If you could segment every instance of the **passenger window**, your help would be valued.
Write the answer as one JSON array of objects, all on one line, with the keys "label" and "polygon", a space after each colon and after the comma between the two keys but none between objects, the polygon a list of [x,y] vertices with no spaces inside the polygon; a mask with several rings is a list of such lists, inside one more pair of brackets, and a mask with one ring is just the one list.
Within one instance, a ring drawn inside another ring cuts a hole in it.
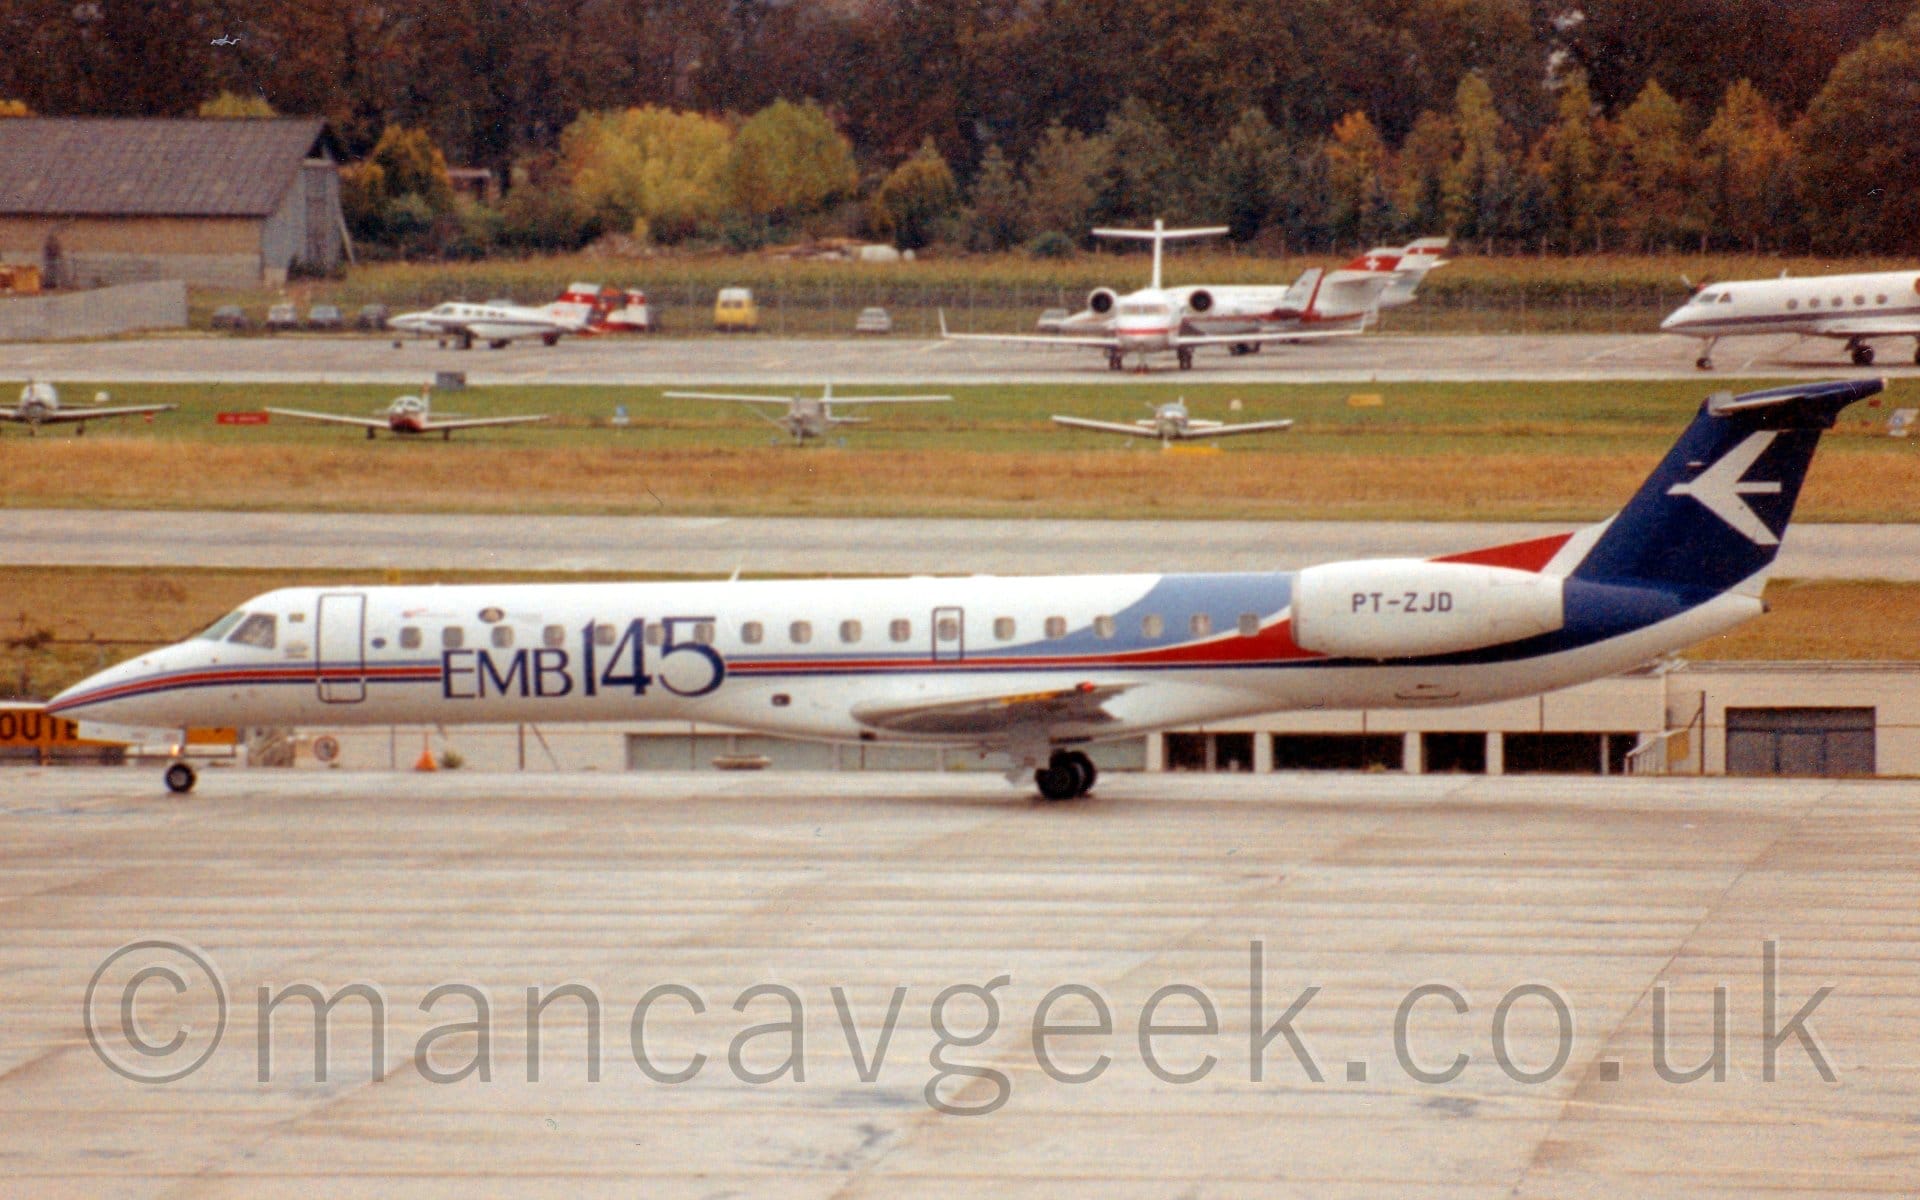
[{"label": "passenger window", "polygon": [[1876,305],[1885,306],[1889,301],[1888,295],[1880,294],[1876,296],[1875,301]]},{"label": "passenger window", "polygon": [[556,624],[550,624],[543,627],[542,638],[543,643],[546,647],[553,648],[561,647],[565,640],[565,630],[563,626]]},{"label": "passenger window", "polygon": [[514,641],[513,629],[509,626],[503,625],[496,625],[491,630],[491,642],[494,648],[511,648]]},{"label": "passenger window", "polygon": [[1787,303],[1787,309],[1790,311],[1799,309],[1799,303],[1798,299],[1789,299]]},{"label": "passenger window", "polygon": [[663,643],[663,628],[660,622],[648,622],[644,631],[644,640],[646,645],[657,647]]},{"label": "passenger window", "polygon": [[1844,307],[1844,298],[1835,296],[1832,300],[1832,306],[1837,308],[1838,307]]},{"label": "passenger window", "polygon": [[742,624],[740,632],[741,641],[745,644],[758,644],[763,640],[764,632],[761,622],[755,621],[749,621]]},{"label": "passenger window", "polygon": [[464,646],[464,630],[457,626],[447,626],[442,628],[441,637],[441,643],[444,649],[458,649]]},{"label": "passenger window", "polygon": [[1060,616],[1050,616],[1045,619],[1044,628],[1046,637],[1050,639],[1059,639],[1065,637],[1067,630],[1067,623],[1065,618]]},{"label": "passenger window", "polygon": [[858,643],[861,639],[862,633],[861,623],[857,620],[848,619],[841,622],[839,628],[839,635],[841,643],[850,644]]},{"label": "passenger window", "polygon": [[1092,624],[1093,631],[1096,637],[1104,639],[1113,637],[1115,632],[1115,622],[1113,617],[1109,615],[1101,615],[1095,617]]},{"label": "passenger window", "polygon": [[1141,624],[1141,631],[1144,638],[1157,639],[1164,636],[1164,618],[1158,614],[1149,614],[1143,617]]},{"label": "passenger window", "polygon": [[251,614],[246,617],[228,638],[228,642],[263,649],[273,649],[276,643],[276,618],[268,614]]},{"label": "passenger window", "polygon": [[1857,306],[1864,306],[1866,302],[1864,295],[1856,295],[1854,298],[1854,304]]},{"label": "passenger window", "polygon": [[593,639],[596,646],[610,647],[616,644],[616,628],[610,623],[601,622],[594,625],[593,630]]},{"label": "passenger window", "polygon": [[421,630],[415,626],[404,626],[400,631],[399,641],[401,648],[410,650],[420,648],[422,641]]},{"label": "passenger window", "polygon": [[1202,613],[1192,615],[1189,620],[1189,631],[1191,636],[1198,637],[1210,636],[1212,629],[1212,624],[1210,615]]},{"label": "passenger window", "polygon": [[896,643],[903,643],[909,641],[912,636],[912,626],[910,621],[905,619],[895,619],[890,622],[889,629],[890,640]]},{"label": "passenger window", "polygon": [[712,645],[715,640],[716,631],[714,622],[702,622],[694,623],[693,640],[695,644],[705,646]]},{"label": "passenger window", "polygon": [[936,639],[942,642],[950,642],[957,641],[960,636],[960,626],[958,620],[952,617],[940,617],[936,624]]},{"label": "passenger window", "polygon": [[993,626],[994,635],[997,640],[1008,641],[1014,638],[1016,631],[1016,623],[1013,617],[1000,617],[995,619]]},{"label": "passenger window", "polygon": [[1810,299],[1808,302],[1808,308],[1819,308],[1821,304],[1820,298],[1815,297]]},{"label": "passenger window", "polygon": [[1259,635],[1261,622],[1259,615],[1255,613],[1243,613],[1238,617],[1237,628],[1239,635],[1245,637],[1253,637]]},{"label": "passenger window", "polygon": [[796,621],[791,623],[789,633],[790,641],[794,644],[805,644],[811,641],[811,626],[809,622],[803,621]]}]

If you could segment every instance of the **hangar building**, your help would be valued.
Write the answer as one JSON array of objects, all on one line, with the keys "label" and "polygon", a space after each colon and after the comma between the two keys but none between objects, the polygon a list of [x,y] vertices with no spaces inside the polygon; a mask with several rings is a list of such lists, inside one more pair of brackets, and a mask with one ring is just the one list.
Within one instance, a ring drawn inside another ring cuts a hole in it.
[{"label": "hangar building", "polygon": [[290,269],[331,270],[347,252],[332,141],[319,118],[185,119],[21,118],[0,121],[0,263],[40,265],[47,286],[78,287],[166,279],[211,286],[241,287],[283,283]]}]

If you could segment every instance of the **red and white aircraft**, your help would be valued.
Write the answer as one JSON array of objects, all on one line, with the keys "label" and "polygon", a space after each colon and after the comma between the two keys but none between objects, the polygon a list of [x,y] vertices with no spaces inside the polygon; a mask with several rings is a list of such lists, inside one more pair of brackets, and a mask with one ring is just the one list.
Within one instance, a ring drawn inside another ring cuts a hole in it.
[{"label": "red and white aircraft", "polygon": [[274,407],[265,408],[269,413],[307,421],[346,425],[364,429],[370,441],[381,429],[397,435],[409,436],[438,433],[447,441],[454,430],[541,422],[550,419],[548,414],[479,418],[444,414],[437,419],[432,413],[430,395],[424,392],[420,395],[405,395],[398,397],[384,410],[371,418]]},{"label": "red and white aircraft", "polygon": [[[146,653],[75,684],[47,704],[51,714],[129,726],[310,726],[668,720],[708,722],[788,737],[852,743],[913,742],[1002,754],[1050,800],[1085,794],[1095,781],[1083,744],[1273,711],[1468,705],[1539,693],[1631,669],[1762,614],[1762,589],[1821,435],[1847,405],[1881,391],[1879,380],[1803,384],[1710,399],[1615,518],[1574,532],[1437,558],[1340,561],[1293,571],[1206,574],[285,588],[253,598],[193,639]],[[179,792],[194,786],[193,768],[176,761],[166,779]]]},{"label": "red and white aircraft", "polygon": [[630,288],[621,290],[589,282],[570,283],[549,307],[563,314],[575,317],[583,322],[588,332],[651,332],[656,328],[647,297],[642,290]]},{"label": "red and white aircraft", "polygon": [[1410,303],[1427,272],[1444,264],[1445,238],[1419,239],[1407,247],[1374,249],[1336,270],[1310,269],[1289,286],[1189,286],[1167,289],[1162,282],[1162,249],[1167,240],[1224,234],[1226,226],[1168,230],[1158,219],[1151,230],[1093,229],[1095,236],[1151,241],[1154,248],[1151,285],[1124,295],[1103,287],[1090,292],[1086,309],[1063,320],[1054,334],[956,334],[948,331],[941,313],[941,336],[949,340],[1088,347],[1106,351],[1109,368],[1120,371],[1131,356],[1137,368],[1145,371],[1149,354],[1173,353],[1180,369],[1191,369],[1195,348],[1223,344],[1236,354],[1254,353],[1267,342],[1297,342],[1362,333],[1382,309]]}]

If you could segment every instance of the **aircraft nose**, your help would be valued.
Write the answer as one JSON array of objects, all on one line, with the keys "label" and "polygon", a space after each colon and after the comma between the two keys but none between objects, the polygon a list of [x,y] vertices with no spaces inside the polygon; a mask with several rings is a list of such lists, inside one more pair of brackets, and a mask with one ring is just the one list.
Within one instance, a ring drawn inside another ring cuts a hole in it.
[{"label": "aircraft nose", "polygon": [[151,717],[155,679],[163,669],[156,652],[109,668],[91,676],[57,694],[45,705],[48,713],[109,723],[139,724]]}]

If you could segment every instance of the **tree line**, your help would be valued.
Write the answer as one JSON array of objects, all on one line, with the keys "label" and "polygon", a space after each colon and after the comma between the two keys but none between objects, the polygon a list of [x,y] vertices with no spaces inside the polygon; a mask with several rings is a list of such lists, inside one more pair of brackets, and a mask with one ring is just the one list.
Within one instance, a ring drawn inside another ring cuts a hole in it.
[{"label": "tree line", "polygon": [[[743,245],[804,230],[989,247],[1069,245],[1097,220],[1225,220],[1237,237],[1309,248],[1445,231],[1492,246],[1552,251],[1721,247],[1913,252],[1920,238],[1920,13],[1911,0],[1266,0],[402,0],[256,6],[232,0],[0,0],[0,94],[40,114],[189,115],[220,94],[225,109],[323,115],[350,161],[347,201],[362,238],[406,252],[469,253],[565,245],[609,233],[666,243],[705,239]],[[509,188],[496,204],[462,202],[443,184],[446,160],[490,168]]]}]

